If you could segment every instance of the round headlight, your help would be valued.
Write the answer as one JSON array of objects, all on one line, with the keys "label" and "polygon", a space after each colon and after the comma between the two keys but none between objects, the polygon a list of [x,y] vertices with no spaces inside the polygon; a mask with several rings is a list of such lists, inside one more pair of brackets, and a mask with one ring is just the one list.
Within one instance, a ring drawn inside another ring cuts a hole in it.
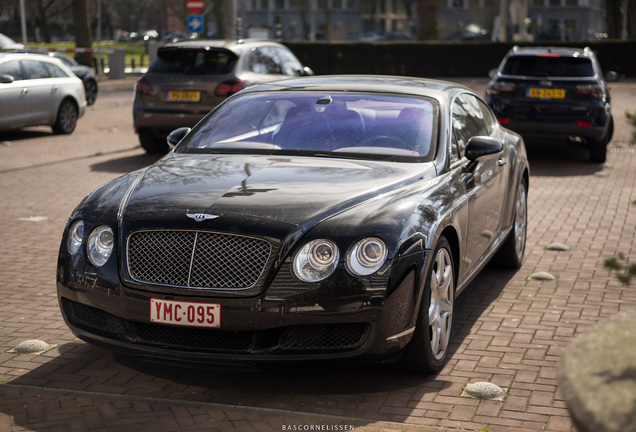
[{"label": "round headlight", "polygon": [[347,266],[350,272],[358,276],[365,276],[373,274],[382,267],[386,260],[388,254],[388,250],[385,244],[381,239],[374,237],[369,237],[359,241],[352,247],[347,256]]},{"label": "round headlight", "polygon": [[84,239],[84,223],[80,220],[76,220],[71,226],[68,233],[67,240],[67,248],[68,252],[72,255],[76,254],[82,246]]},{"label": "round headlight", "polygon": [[103,266],[108,260],[112,252],[114,245],[114,235],[112,230],[109,226],[102,225],[93,230],[88,239],[87,248],[89,260],[93,264],[98,267]]},{"label": "round headlight", "polygon": [[327,278],[335,269],[338,263],[339,257],[339,252],[337,246],[332,241],[324,239],[319,239],[307,242],[296,255],[293,264],[294,274],[300,279],[306,282],[316,282]]}]

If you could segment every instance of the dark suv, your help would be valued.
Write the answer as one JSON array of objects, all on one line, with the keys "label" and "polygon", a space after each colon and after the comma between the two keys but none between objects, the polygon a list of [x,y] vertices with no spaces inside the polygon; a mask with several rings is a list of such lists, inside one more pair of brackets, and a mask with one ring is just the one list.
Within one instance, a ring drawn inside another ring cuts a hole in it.
[{"label": "dark suv", "polygon": [[159,48],[156,58],[147,71],[136,83],[133,107],[133,122],[142,147],[149,153],[161,153],[169,150],[165,139],[170,132],[180,127],[192,127],[212,109],[229,96],[248,86],[274,80],[304,75],[314,75],[310,68],[304,67],[289,49],[278,43],[267,41],[192,40],[172,43]]},{"label": "dark suv", "polygon": [[591,49],[543,47],[522,48],[514,47],[506,55],[486,90],[486,99],[502,125],[521,134],[529,142],[534,138],[561,138],[583,143],[590,148],[590,161],[598,163],[606,162],[606,146],[613,135],[613,121],[610,109],[610,95],[597,60]]}]

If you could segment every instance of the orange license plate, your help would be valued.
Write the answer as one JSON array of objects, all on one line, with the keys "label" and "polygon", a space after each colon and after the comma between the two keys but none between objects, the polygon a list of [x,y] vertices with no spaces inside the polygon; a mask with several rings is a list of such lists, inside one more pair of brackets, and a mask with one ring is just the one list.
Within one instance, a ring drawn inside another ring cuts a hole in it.
[{"label": "orange license plate", "polygon": [[201,99],[201,91],[177,91],[173,90],[166,92],[166,101],[171,102],[199,102]]},{"label": "orange license plate", "polygon": [[553,99],[565,99],[565,89],[539,88],[529,88],[527,92],[528,97],[532,98]]},{"label": "orange license plate", "polygon": [[174,301],[152,298],[150,304],[150,321],[156,323],[184,326],[215,328],[219,328],[221,323],[221,304],[178,301]]}]

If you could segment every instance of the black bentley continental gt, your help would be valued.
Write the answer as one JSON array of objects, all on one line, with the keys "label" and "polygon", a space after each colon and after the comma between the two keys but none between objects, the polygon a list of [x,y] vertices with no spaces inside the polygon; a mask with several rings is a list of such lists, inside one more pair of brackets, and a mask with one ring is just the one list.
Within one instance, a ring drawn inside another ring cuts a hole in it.
[{"label": "black bentley continental gt", "polygon": [[448,82],[389,76],[322,76],[298,78],[250,87],[224,101],[193,128],[176,129],[167,140],[175,148],[155,164],[112,181],[89,194],[72,213],[62,239],[57,274],[59,304],[68,326],[83,340],[147,360],[216,365],[264,365],[291,362],[401,361],[410,370],[426,373],[441,370],[449,354],[455,299],[492,257],[503,267],[519,268],[525,251],[529,170],[524,144],[520,136],[501,127],[487,104],[467,88]]}]

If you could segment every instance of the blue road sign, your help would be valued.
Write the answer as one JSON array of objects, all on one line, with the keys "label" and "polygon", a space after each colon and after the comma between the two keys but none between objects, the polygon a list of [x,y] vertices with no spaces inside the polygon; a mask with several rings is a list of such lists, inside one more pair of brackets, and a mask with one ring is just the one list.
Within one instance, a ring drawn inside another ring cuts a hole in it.
[{"label": "blue road sign", "polygon": [[189,15],[188,14],[187,21],[188,32],[193,33],[203,33],[204,27],[204,21],[203,16],[199,14]]}]

